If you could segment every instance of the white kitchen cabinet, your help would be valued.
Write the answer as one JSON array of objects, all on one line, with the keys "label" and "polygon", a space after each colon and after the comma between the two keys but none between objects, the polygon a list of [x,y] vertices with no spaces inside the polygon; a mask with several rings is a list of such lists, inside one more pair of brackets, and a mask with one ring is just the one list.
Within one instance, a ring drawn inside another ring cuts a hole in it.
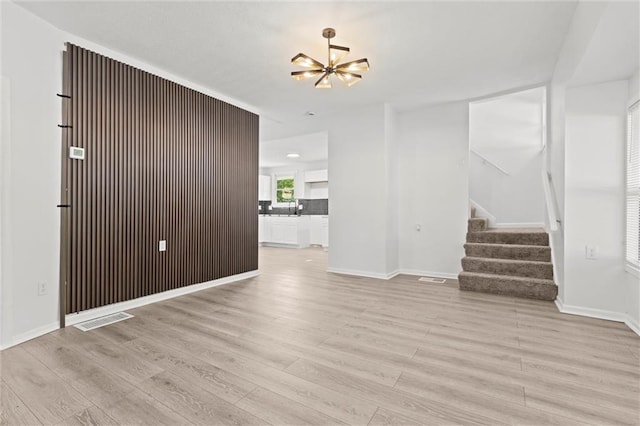
[{"label": "white kitchen cabinet", "polygon": [[314,182],[324,182],[328,181],[328,172],[329,171],[326,169],[321,170],[305,171],[305,182],[309,183]]},{"label": "white kitchen cabinet", "polygon": [[325,248],[329,247],[329,220],[328,216],[322,216],[321,240],[321,245]]},{"label": "white kitchen cabinet", "polygon": [[328,247],[328,216],[318,216],[314,215],[310,217],[310,244],[316,245],[320,245],[324,247]]},{"label": "white kitchen cabinet", "polygon": [[259,184],[258,193],[260,201],[271,201],[272,197],[271,192],[271,177],[267,175],[259,175]]},{"label": "white kitchen cabinet", "polygon": [[263,215],[258,215],[258,243],[260,244],[264,242],[265,240],[264,236],[265,226],[265,216]]},{"label": "white kitchen cabinet", "polygon": [[287,246],[301,248],[309,246],[310,221],[308,216],[264,216],[263,245]]}]

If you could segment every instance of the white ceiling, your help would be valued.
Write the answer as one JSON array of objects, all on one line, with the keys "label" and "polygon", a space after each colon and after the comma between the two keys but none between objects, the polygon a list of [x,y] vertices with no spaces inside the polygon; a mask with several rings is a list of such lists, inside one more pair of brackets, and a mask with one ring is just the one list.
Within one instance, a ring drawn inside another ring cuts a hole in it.
[{"label": "white ceiling", "polygon": [[[262,122],[286,125],[305,119],[304,113],[311,110],[321,117],[376,103],[387,102],[400,110],[448,101],[472,98],[549,80],[575,8],[576,2],[478,2],[208,2],[55,2],[22,2],[20,5],[64,30],[152,64],[251,106],[260,113]],[[320,34],[327,25],[338,31],[334,43],[351,47],[351,58],[367,57],[371,65],[362,82],[348,89],[335,82],[332,90],[313,89],[313,81],[295,81],[290,78],[291,58],[300,51],[322,60],[326,54],[326,41]]]},{"label": "white ceiling", "polygon": [[608,4],[600,20],[587,49],[576,71],[570,80],[570,84],[576,86],[623,79],[627,79],[639,68],[640,50],[640,2],[612,2]]},{"label": "white ceiling", "polygon": [[[260,148],[260,157],[259,161],[260,167],[268,167],[266,168],[294,165],[301,163],[309,163],[314,162],[327,161],[328,157],[328,135],[325,131],[288,138],[266,141],[262,141]],[[295,153],[299,154],[299,158],[287,158],[288,153]]]}]

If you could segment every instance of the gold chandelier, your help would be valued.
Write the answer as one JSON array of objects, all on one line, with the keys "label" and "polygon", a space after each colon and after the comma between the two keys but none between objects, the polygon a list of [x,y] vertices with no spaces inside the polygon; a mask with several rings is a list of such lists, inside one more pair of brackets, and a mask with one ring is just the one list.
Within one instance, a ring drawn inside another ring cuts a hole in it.
[{"label": "gold chandelier", "polygon": [[368,60],[364,58],[340,64],[339,63],[351,50],[347,47],[339,46],[331,44],[331,38],[335,37],[336,33],[333,28],[325,28],[322,33],[323,37],[327,39],[328,45],[328,65],[326,66],[318,61],[302,53],[299,53],[291,59],[292,64],[309,69],[298,71],[292,71],[291,76],[297,80],[302,80],[320,75],[320,79],[315,84],[315,88],[332,88],[330,76],[334,74],[345,84],[349,87],[360,81],[362,76],[359,72],[370,70]]}]

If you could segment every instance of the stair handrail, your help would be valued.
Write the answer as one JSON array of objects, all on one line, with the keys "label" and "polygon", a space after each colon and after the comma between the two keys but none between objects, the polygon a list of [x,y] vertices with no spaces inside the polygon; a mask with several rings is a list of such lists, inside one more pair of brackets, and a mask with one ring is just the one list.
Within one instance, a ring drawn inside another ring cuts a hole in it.
[{"label": "stair handrail", "polygon": [[470,148],[470,152],[474,154],[482,160],[483,160],[483,164],[488,164],[490,165],[502,173],[508,176],[510,174],[502,168],[487,158],[476,151]]},{"label": "stair handrail", "polygon": [[544,191],[545,202],[549,225],[551,231],[558,231],[558,226],[561,222],[557,215],[555,205],[555,199],[554,199],[551,187],[551,175],[546,170],[542,170],[543,191]]}]

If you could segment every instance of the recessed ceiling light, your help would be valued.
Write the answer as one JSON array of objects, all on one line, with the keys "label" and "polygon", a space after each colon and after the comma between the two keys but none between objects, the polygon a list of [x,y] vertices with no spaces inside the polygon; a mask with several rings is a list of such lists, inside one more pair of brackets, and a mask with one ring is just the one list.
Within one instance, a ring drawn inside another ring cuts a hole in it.
[{"label": "recessed ceiling light", "polygon": [[296,158],[300,157],[300,155],[296,153],[291,153],[287,154],[287,157],[290,158]]},{"label": "recessed ceiling light", "polygon": [[303,114],[306,116],[313,116],[316,114],[312,111],[308,111]]}]

